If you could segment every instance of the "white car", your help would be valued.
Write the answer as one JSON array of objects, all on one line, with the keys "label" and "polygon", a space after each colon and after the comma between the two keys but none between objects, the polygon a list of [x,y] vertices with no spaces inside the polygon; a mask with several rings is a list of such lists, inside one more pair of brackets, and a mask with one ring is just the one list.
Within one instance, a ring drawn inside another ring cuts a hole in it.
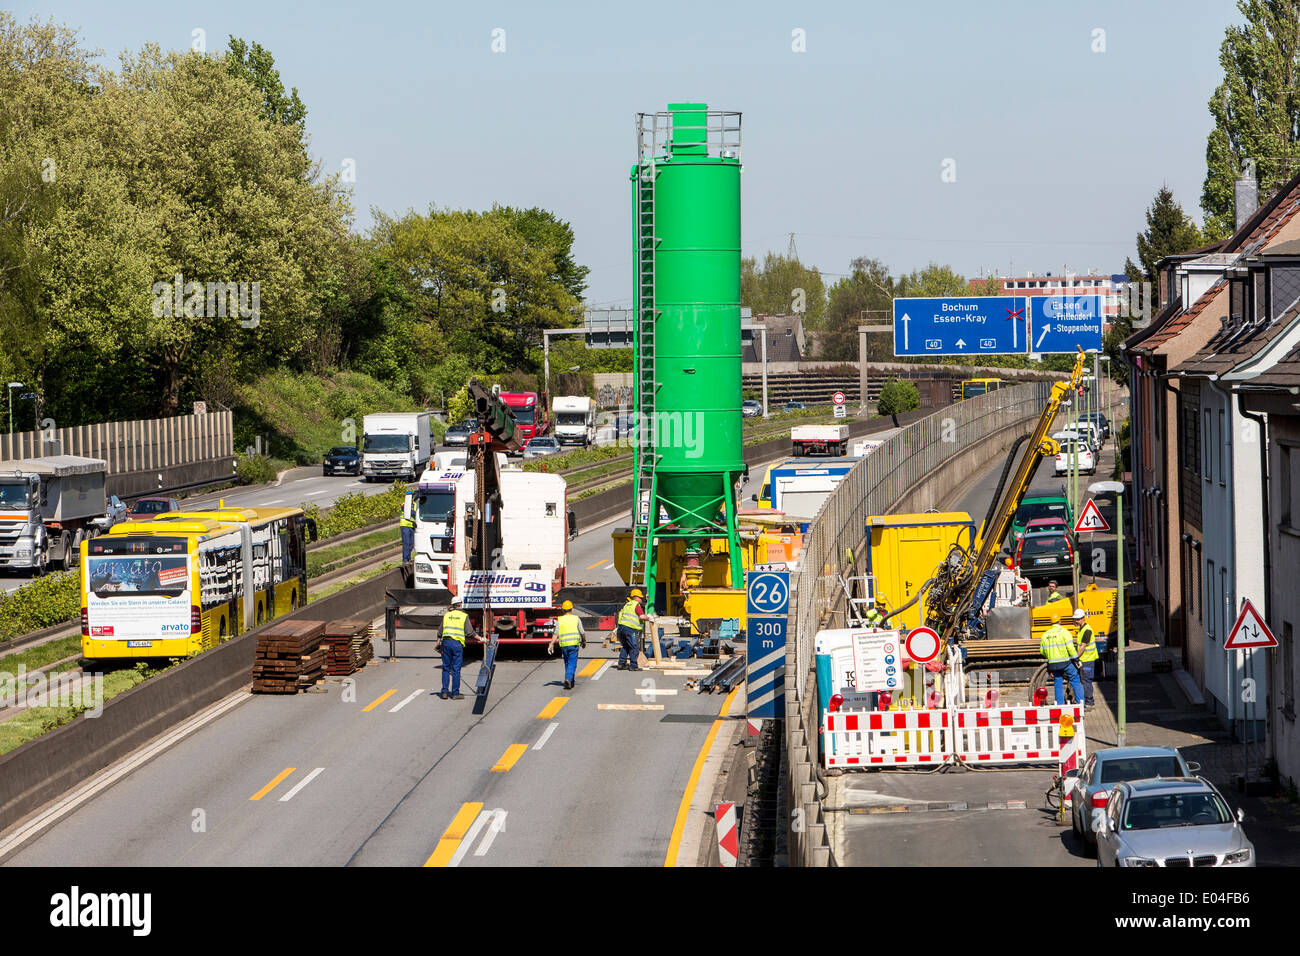
[{"label": "white car", "polygon": [[1066,475],[1073,467],[1080,473],[1091,475],[1095,475],[1097,467],[1096,455],[1089,445],[1082,441],[1073,441],[1068,438],[1060,441],[1060,449],[1055,459],[1055,475],[1060,476]]},{"label": "white car", "polygon": [[1101,433],[1097,426],[1089,422],[1080,421],[1052,435],[1059,441],[1071,440],[1081,437],[1094,452],[1100,451],[1102,443]]}]

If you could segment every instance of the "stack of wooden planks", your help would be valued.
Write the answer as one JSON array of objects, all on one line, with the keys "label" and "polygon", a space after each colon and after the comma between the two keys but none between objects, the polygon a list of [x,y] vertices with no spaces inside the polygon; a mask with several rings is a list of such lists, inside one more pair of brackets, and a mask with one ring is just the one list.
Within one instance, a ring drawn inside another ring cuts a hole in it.
[{"label": "stack of wooden planks", "polygon": [[289,620],[271,624],[259,634],[252,676],[254,693],[292,694],[314,685],[324,676],[328,652],[324,639],[326,625],[321,621]]},{"label": "stack of wooden planks", "polygon": [[324,638],[328,652],[325,673],[331,676],[347,676],[363,668],[374,657],[370,621],[362,619],[342,619],[328,622],[325,626]]}]

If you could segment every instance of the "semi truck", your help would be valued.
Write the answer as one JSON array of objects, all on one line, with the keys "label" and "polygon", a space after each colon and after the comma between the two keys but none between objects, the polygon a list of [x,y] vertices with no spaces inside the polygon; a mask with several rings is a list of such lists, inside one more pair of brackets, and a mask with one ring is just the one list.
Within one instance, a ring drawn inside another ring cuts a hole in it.
[{"label": "semi truck", "polygon": [[105,484],[107,466],[104,460],[68,455],[0,462],[0,567],[43,573],[52,565],[64,570],[78,565],[82,541],[97,534],[107,527]]},{"label": "semi truck", "polygon": [[433,442],[429,412],[416,413],[378,413],[365,416],[363,422],[362,469],[363,480],[395,480],[400,478],[413,483],[422,474],[430,459],[433,449]]},{"label": "semi truck", "polygon": [[838,425],[803,425],[794,427],[791,432],[792,452],[796,456],[819,455],[833,455],[842,456],[846,454],[850,429],[846,423]]},{"label": "semi truck", "polygon": [[554,399],[554,435],[561,445],[571,444],[589,448],[594,442],[596,435],[595,410],[593,400],[587,397],[569,396],[561,396]]},{"label": "semi truck", "polygon": [[[550,424],[544,397],[535,392],[508,393],[500,392],[497,396],[509,409],[514,419],[515,427],[520,439],[521,446],[535,436],[550,434]],[[517,453],[522,454],[522,446]]]}]

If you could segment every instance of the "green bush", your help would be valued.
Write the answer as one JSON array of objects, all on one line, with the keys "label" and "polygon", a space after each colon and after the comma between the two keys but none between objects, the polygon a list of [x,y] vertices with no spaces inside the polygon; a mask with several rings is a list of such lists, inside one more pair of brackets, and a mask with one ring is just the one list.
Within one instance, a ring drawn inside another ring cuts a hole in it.
[{"label": "green bush", "polygon": [[919,408],[919,391],[913,383],[900,380],[892,380],[882,387],[878,403],[878,411],[880,415],[887,415],[894,416]]},{"label": "green bush", "polygon": [[0,639],[6,639],[76,619],[80,612],[80,580],[78,571],[69,571],[36,578],[0,599]]},{"label": "green bush", "polygon": [[633,449],[616,445],[597,446],[526,461],[523,465],[523,471],[540,472],[545,464],[545,471],[553,473],[591,464],[630,454]]},{"label": "green bush", "polygon": [[254,455],[250,456],[244,453],[239,453],[236,457],[236,482],[241,485],[269,483],[275,479],[278,472],[277,462],[266,455]]},{"label": "green bush", "polygon": [[337,499],[333,507],[323,513],[317,504],[303,504],[305,514],[317,522],[319,539],[324,539],[355,530],[377,523],[400,517],[407,487],[404,483],[398,482],[385,491],[377,495],[367,496],[357,492],[346,494]]}]

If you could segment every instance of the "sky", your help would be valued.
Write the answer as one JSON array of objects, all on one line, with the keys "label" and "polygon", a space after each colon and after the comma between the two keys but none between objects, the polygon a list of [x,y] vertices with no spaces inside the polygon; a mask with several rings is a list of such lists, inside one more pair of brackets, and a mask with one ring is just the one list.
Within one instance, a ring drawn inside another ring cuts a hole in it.
[{"label": "sky", "polygon": [[412,209],[542,205],[574,226],[576,260],[590,267],[588,305],[627,307],[632,295],[630,166],[636,161],[635,116],[683,99],[742,113],[742,246],[746,256],[788,251],[792,232],[799,257],[833,281],[860,255],[882,259],[896,275],[941,262],[966,275],[1121,271],[1155,193],[1163,183],[1198,222],[1211,92],[1223,77],[1217,55],[1226,27],[1242,20],[1232,0],[1046,3],[1036,2],[750,2],[347,3],[226,0],[220,3],[11,2],[14,16],[66,23],[113,66],[121,53],[154,42],[165,49],[222,51],[230,34],[270,49],[286,88],[296,87],[306,107],[310,151],[326,171],[354,168],[355,229],[369,230],[374,209],[396,216]]}]

